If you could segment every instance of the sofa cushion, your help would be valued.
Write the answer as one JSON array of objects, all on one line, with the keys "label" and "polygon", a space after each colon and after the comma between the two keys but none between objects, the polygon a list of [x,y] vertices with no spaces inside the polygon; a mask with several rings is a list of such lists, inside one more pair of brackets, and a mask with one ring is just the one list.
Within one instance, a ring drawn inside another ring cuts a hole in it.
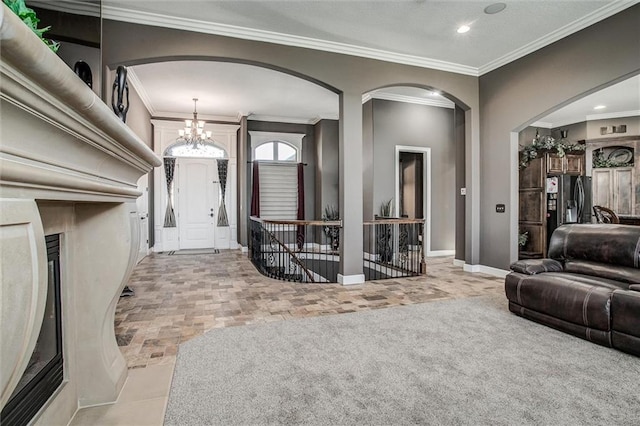
[{"label": "sofa cushion", "polygon": [[507,275],[505,282],[505,289],[508,300],[532,310],[556,317],[560,319],[591,328],[606,331],[610,331],[610,301],[611,293],[617,289],[626,288],[626,284],[617,281],[577,274],[561,272],[554,272],[532,275],[526,275],[514,272]]},{"label": "sofa cushion", "polygon": [[595,262],[583,260],[567,260],[564,265],[564,270],[568,272],[605,278],[623,282],[629,284],[640,284],[640,269],[637,269],[623,266],[611,265]]},{"label": "sofa cushion", "polygon": [[585,260],[602,263],[640,269],[640,226],[601,224],[571,224],[558,227],[553,233],[549,244],[548,257],[561,261],[568,260]]},{"label": "sofa cushion", "polygon": [[640,292],[632,291],[617,290],[613,292],[611,300],[611,321],[612,329],[626,334],[640,338]]},{"label": "sofa cushion", "polygon": [[553,259],[544,258],[546,259],[532,259],[520,260],[511,264],[510,269],[515,272],[531,275],[538,273],[551,272],[558,272],[563,270],[563,265],[559,262]]}]

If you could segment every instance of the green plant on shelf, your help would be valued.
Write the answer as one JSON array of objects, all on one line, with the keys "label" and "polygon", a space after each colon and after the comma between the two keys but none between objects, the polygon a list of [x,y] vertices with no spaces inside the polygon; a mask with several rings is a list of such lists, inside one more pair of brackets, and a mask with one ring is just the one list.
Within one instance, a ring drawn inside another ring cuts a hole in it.
[{"label": "green plant on shelf", "polygon": [[616,161],[615,159],[611,159],[605,156],[602,149],[598,149],[600,150],[594,151],[593,159],[593,168],[607,168],[628,167],[632,165],[633,159],[625,162]]},{"label": "green plant on shelf", "polygon": [[35,12],[32,8],[27,7],[24,0],[3,0],[6,6],[23,21],[54,53],[59,49],[60,44],[52,40],[43,37],[44,33],[50,30],[50,26],[38,29],[38,25],[40,21],[37,17]]},{"label": "green plant on shelf", "polygon": [[540,136],[538,131],[536,131],[536,135],[531,144],[524,147],[520,154],[520,158],[519,165],[520,169],[526,168],[532,160],[538,157],[539,151],[547,150],[557,152],[559,157],[564,157],[568,151],[583,151],[587,148],[585,144],[571,144],[568,140],[564,139],[557,140],[549,135],[544,135]]}]

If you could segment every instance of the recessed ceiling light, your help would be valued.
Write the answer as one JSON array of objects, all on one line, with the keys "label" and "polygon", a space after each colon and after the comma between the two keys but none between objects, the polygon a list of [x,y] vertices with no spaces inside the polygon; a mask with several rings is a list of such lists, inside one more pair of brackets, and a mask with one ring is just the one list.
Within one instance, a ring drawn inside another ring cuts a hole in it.
[{"label": "recessed ceiling light", "polygon": [[595,106],[594,109],[595,110],[601,110],[606,108],[606,106],[604,105],[597,105],[599,106]]},{"label": "recessed ceiling light", "polygon": [[495,3],[488,6],[483,11],[487,14],[496,14],[502,11],[506,8],[506,4],[501,2],[499,3]]},{"label": "recessed ceiling light", "polygon": [[468,32],[470,29],[471,28],[467,25],[461,25],[457,30],[458,33],[462,34]]}]

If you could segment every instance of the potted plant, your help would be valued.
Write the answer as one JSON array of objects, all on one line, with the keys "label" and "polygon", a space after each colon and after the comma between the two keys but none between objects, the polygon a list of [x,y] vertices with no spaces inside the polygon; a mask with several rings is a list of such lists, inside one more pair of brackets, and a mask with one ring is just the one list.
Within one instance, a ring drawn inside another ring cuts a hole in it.
[{"label": "potted plant", "polygon": [[[340,227],[335,225],[328,225],[323,227],[323,230],[329,241],[332,251],[337,251],[339,248],[339,241]],[[324,212],[322,217],[323,221],[335,221],[339,220],[339,212],[337,208],[332,205],[325,205]]]},{"label": "potted plant", "polygon": [[60,45],[59,43],[49,39],[44,38],[43,35],[46,31],[49,31],[50,27],[47,27],[39,29],[37,28],[40,21],[37,17],[35,12],[32,8],[27,7],[24,0],[3,0],[5,4],[15,14],[54,52],[57,52]]},{"label": "potted plant", "polygon": [[[391,224],[382,224],[376,226],[376,249],[379,261],[384,263],[392,261],[393,257],[392,239]],[[380,208],[380,218],[388,218],[392,217],[393,211],[393,199],[388,199],[390,200],[381,203]]]}]

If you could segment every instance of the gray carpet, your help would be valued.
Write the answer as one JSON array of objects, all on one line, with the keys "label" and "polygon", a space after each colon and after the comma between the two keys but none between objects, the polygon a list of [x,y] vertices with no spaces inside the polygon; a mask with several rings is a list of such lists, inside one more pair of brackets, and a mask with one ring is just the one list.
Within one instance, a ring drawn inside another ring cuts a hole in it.
[{"label": "gray carpet", "polygon": [[180,346],[165,421],[165,425],[252,425],[265,424],[386,425],[395,424],[588,425],[638,425],[640,420],[640,358],[596,345],[521,318],[509,313],[505,301],[484,297],[434,302],[372,311],[213,330]]}]

